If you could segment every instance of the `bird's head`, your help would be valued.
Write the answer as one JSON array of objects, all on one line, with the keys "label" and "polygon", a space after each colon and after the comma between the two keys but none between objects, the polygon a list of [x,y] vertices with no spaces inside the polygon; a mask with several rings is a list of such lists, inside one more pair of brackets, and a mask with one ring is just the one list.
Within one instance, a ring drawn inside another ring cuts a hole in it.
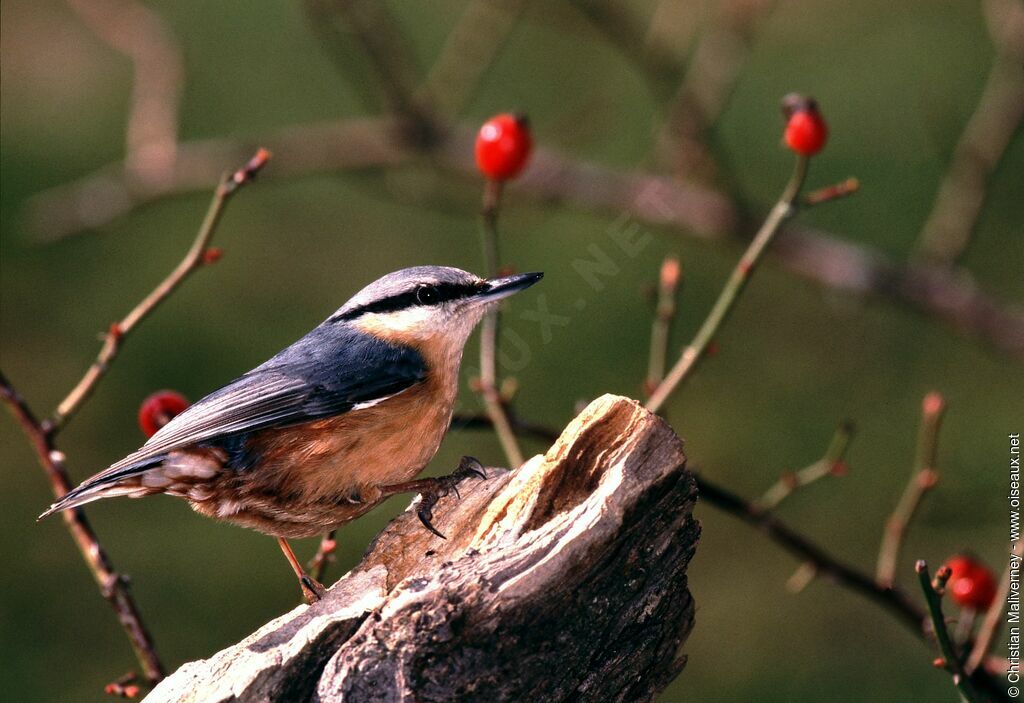
[{"label": "bird's head", "polygon": [[447,342],[446,346],[462,346],[484,314],[500,300],[524,289],[539,281],[543,274],[538,272],[512,275],[488,280],[457,268],[437,266],[421,266],[401,270],[385,275],[362,289],[331,317],[330,321],[345,322],[385,340],[409,343],[435,341]]}]

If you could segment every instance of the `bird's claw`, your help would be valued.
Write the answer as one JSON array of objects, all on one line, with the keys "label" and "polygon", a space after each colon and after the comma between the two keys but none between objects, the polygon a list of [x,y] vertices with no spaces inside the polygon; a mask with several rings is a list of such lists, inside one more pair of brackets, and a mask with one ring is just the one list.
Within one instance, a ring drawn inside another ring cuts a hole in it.
[{"label": "bird's claw", "polygon": [[485,481],[486,477],[483,465],[475,458],[468,456],[463,456],[456,470],[450,475],[434,479],[431,490],[422,492],[420,496],[420,502],[417,511],[417,516],[425,527],[434,534],[443,539],[448,539],[444,535],[432,525],[433,509],[441,498],[453,493],[458,499],[462,499],[458,489],[458,483],[475,476]]},{"label": "bird's claw", "polygon": [[322,599],[326,594],[326,588],[316,580],[307,575],[303,575],[300,579],[300,585],[304,598],[308,604],[312,605]]}]

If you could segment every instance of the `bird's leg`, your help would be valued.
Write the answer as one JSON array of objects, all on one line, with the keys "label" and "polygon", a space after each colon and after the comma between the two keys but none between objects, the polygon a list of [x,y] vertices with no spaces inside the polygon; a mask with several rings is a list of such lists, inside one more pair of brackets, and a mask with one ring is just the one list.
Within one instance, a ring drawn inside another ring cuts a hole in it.
[{"label": "bird's leg", "polygon": [[447,538],[432,525],[433,509],[441,497],[454,493],[459,499],[458,484],[468,478],[475,476],[481,479],[486,479],[483,465],[473,457],[463,456],[456,470],[447,476],[427,478],[379,487],[382,493],[382,499],[401,493],[419,493],[420,500],[417,510],[417,516],[426,528],[439,537]]},{"label": "bird's leg", "polygon": [[326,590],[324,586],[306,574],[295,554],[286,540],[279,537],[277,541],[293,570],[298,578],[304,598],[308,604],[312,604],[318,601],[326,594]]}]

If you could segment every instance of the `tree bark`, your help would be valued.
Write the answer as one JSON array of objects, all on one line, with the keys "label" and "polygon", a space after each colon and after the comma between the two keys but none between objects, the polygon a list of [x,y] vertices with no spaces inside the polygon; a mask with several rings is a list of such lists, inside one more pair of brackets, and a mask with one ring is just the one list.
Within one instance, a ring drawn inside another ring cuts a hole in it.
[{"label": "tree bark", "polygon": [[694,602],[687,588],[686,569],[701,532],[691,513],[696,495],[694,478],[686,469],[682,443],[665,423],[630,399],[607,395],[595,400],[568,426],[545,456],[536,456],[515,472],[489,468],[487,481],[469,481],[435,507],[436,525],[449,539],[436,538],[418,523],[413,504],[375,539],[362,562],[330,588],[326,598],[312,606],[300,606],[211,658],[186,664],[155,688],[146,700],[152,703],[178,701],[419,701],[651,701],[682,669],[686,659],[677,654],[694,624]]}]

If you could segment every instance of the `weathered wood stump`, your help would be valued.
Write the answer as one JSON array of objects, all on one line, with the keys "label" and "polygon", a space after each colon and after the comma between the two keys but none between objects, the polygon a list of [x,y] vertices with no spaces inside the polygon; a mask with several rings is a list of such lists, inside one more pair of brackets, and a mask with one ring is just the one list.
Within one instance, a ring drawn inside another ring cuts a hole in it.
[{"label": "weathered wood stump", "polygon": [[686,470],[682,443],[665,423],[633,401],[608,394],[594,401],[570,424],[545,456],[536,456],[515,472],[490,469],[488,480],[465,483],[461,500],[446,498],[435,508],[436,524],[449,538],[444,541],[424,530],[411,509],[396,518],[372,544],[362,562],[330,588],[322,602],[296,608],[209,659],[187,663],[155,688],[146,701],[350,701],[645,701],[653,699],[681,670],[686,660],[677,653],[693,625],[694,603],[687,588],[686,569],[699,537],[699,526],[691,514],[695,499],[694,479]]}]

